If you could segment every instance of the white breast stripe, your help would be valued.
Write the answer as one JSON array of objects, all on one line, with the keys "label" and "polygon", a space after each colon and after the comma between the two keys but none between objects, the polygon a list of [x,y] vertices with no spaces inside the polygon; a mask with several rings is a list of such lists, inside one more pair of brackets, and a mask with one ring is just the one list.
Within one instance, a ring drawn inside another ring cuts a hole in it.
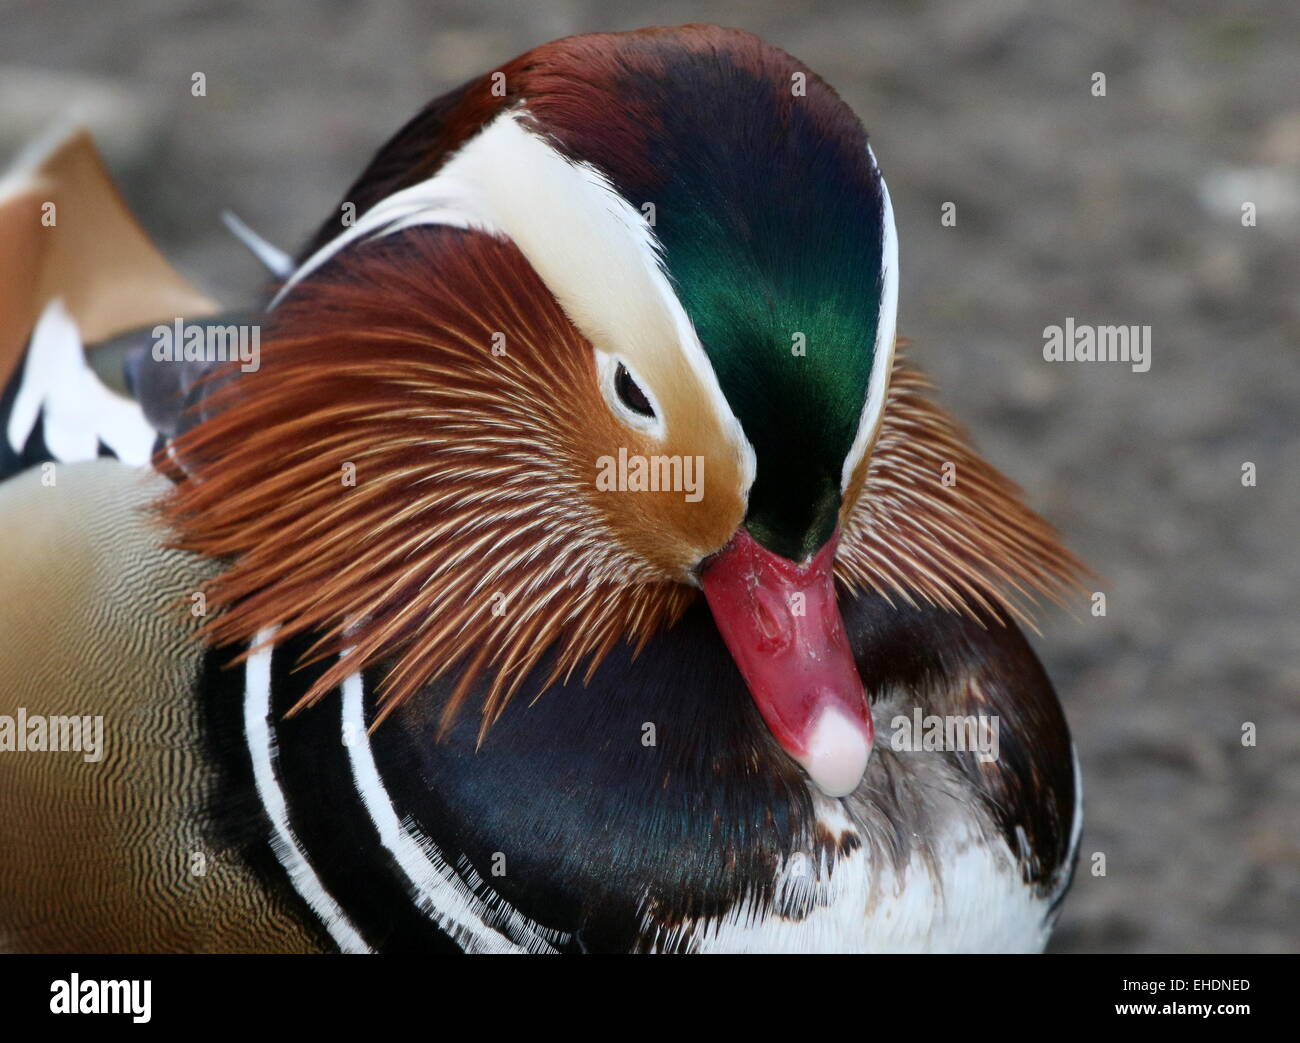
[{"label": "white breast stripe", "polygon": [[487,903],[472,891],[445,860],[436,845],[410,822],[400,823],[377,768],[364,719],[364,684],[360,673],[350,675],[343,684],[342,740],[347,749],[356,787],[382,841],[417,892],[417,907],[469,953],[548,953],[556,951],[544,935],[555,936],[512,909],[504,914],[517,935],[528,939],[525,946],[516,945],[484,921]]},{"label": "white breast stripe", "polygon": [[[365,942],[314,871],[289,824],[287,806],[275,772],[276,744],[268,723],[271,710],[271,669],[272,649],[268,647],[248,658],[246,666],[246,690],[244,706],[244,725],[258,796],[272,823],[272,848],[296,888],[343,953],[368,953],[373,951]],[[274,637],[274,628],[259,632],[254,643],[260,644]]]},{"label": "white breast stripe", "polygon": [[98,456],[101,440],[124,464],[141,465],[149,463],[156,434],[137,403],[108,389],[87,362],[78,327],[60,298],[53,298],[44,308],[33,330],[24,367],[6,433],[14,452],[21,453],[43,411],[43,437],[52,457],[61,462],[92,460]]},{"label": "white breast stripe", "polygon": [[754,453],[722,392],[703,346],[664,271],[659,243],[643,214],[588,163],[570,161],[525,125],[519,109],[504,112],[452,157],[434,177],[388,196],[302,264],[273,301],[272,308],[304,278],[350,243],[421,225],[443,225],[477,230],[513,241],[577,327],[598,351],[628,359],[634,368],[646,371],[646,361],[665,351],[679,351],[706,390],[724,431],[728,432],[746,469],[746,489],[753,479]]},{"label": "white breast stripe", "polygon": [[[881,417],[895,350],[899,276],[899,258],[897,234],[890,196],[883,175],[880,180],[882,199],[882,248],[881,295],[873,364],[867,395],[854,442],[844,462],[841,481],[841,491],[846,490],[856,469],[873,442]],[[867,148],[874,168],[876,164],[874,154]]]},{"label": "white breast stripe", "polygon": [[1067,856],[1061,867],[1060,880],[1056,890],[1051,897],[1055,903],[1065,892],[1072,880],[1074,863],[1078,853],[1084,818],[1083,781],[1077,753],[1077,746],[1072,742],[1071,746],[1073,773],[1075,790],[1074,813],[1068,852]]}]

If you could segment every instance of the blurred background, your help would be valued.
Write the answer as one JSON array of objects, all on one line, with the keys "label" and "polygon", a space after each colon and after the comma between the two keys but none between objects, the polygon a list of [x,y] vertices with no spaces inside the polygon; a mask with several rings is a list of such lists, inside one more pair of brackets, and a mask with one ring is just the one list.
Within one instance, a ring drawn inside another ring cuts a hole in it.
[{"label": "blurred background", "polygon": [[[1015,479],[1098,572],[1108,614],[1047,612],[1036,646],[1060,690],[1080,750],[1087,801],[1082,863],[1052,946],[1057,951],[1294,951],[1300,949],[1300,574],[1300,283],[1300,5],[1293,3],[973,0],[867,3],[858,0],[661,3],[596,0],[332,3],[121,0],[116,3],[0,0],[0,160],[71,112],[90,123],[133,209],[183,273],[226,302],[242,303],[263,279],[258,266],[219,224],[224,207],[291,252],[328,214],[377,146],[431,98],[541,42],[573,33],[705,20],[747,28],[796,55],[836,87],[864,120],[893,194],[901,247],[900,331],[990,460]],[[1065,322],[1151,325],[1152,368],[1043,362],[1043,328]],[[192,97],[191,76],[206,74],[207,97]],[[1242,486],[1242,463],[1256,464],[1257,486]],[[1242,226],[1242,203],[1255,203],[1257,225]],[[1258,745],[1242,746],[1243,723],[1254,722]],[[1093,96],[1093,73],[1106,73],[1106,96]],[[940,224],[946,202],[956,203],[956,226]],[[1092,875],[1094,853],[1105,854],[1105,876]]]}]

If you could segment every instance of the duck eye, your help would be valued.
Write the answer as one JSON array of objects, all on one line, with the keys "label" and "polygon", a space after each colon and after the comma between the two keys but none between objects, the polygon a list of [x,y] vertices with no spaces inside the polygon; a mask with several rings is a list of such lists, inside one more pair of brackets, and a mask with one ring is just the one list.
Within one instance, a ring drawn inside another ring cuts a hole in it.
[{"label": "duck eye", "polygon": [[633,378],[624,365],[619,363],[616,371],[614,384],[616,392],[623,405],[633,412],[642,416],[653,418],[655,413],[646,394]]}]

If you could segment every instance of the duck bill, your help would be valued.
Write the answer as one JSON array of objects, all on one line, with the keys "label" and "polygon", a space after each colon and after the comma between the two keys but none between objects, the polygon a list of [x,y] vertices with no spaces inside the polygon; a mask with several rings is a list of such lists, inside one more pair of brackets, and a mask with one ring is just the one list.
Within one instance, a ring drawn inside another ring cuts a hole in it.
[{"label": "duck bill", "polygon": [[838,609],[833,576],[835,537],[806,563],[796,563],[765,549],[742,527],[725,548],[706,562],[700,579],[716,625],[772,735],[823,792],[832,797],[845,796],[856,788],[866,768],[874,737],[870,709]]}]

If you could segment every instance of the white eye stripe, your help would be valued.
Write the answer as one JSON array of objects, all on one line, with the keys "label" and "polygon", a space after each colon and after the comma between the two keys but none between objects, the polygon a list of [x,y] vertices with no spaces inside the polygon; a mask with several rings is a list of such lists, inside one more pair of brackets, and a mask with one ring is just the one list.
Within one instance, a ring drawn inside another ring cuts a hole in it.
[{"label": "white eye stripe", "polygon": [[[872,368],[868,388],[855,439],[842,465],[841,492],[846,490],[856,470],[870,447],[881,418],[895,349],[899,275],[899,256],[897,235],[890,196],[883,175],[880,177],[882,220],[881,293]],[[878,169],[874,155],[868,146],[868,153],[874,168]]]},{"label": "white eye stripe", "polygon": [[[606,177],[589,164],[568,159],[523,123],[519,108],[500,114],[444,164],[432,178],[383,199],[312,256],[290,278],[271,305],[278,304],[296,284],[349,244],[422,225],[442,225],[479,230],[511,241],[517,246],[572,321],[597,351],[623,360],[631,373],[644,372],[666,352],[675,352],[693,374],[741,465],[743,487],[748,490],[755,473],[754,452],[723,393],[713,367],[663,268],[659,243],[643,214],[614,189]],[[662,438],[666,428],[663,411],[655,407]],[[649,397],[655,392],[645,379],[635,378]]]}]

